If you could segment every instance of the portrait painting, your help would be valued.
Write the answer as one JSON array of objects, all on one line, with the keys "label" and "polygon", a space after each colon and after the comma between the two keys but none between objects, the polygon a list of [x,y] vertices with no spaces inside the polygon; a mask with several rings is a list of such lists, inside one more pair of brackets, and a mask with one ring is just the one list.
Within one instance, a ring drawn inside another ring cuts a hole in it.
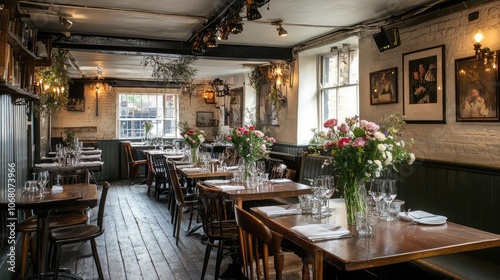
[{"label": "portrait painting", "polygon": [[499,102],[498,97],[499,93],[498,76],[498,61],[485,59],[477,58],[475,56],[455,60],[456,88],[456,121],[477,121],[482,122],[499,121]]},{"label": "portrait painting", "polygon": [[373,105],[385,104],[396,103],[398,102],[397,68],[395,67],[370,73],[370,88],[371,92],[370,97],[370,104]]},{"label": "portrait painting", "polygon": [[70,98],[69,100],[68,98],[67,109],[69,111],[85,112],[85,99],[81,98]]},{"label": "portrait painting", "polygon": [[404,54],[403,55],[403,107],[408,123],[445,123],[445,102],[444,79],[444,45]]}]

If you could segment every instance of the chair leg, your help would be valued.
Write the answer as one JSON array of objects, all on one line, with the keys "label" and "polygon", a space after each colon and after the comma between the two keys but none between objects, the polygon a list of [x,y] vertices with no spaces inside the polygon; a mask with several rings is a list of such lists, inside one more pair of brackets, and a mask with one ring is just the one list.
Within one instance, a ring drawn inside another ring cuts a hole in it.
[{"label": "chair leg", "polygon": [[204,280],[207,268],[208,262],[210,258],[210,254],[212,246],[209,244],[213,241],[211,240],[207,240],[207,242],[205,254],[203,266],[201,277],[201,280]]},{"label": "chair leg", "polygon": [[194,207],[190,207],[190,217],[187,231],[189,232],[191,229],[192,220],[194,211]]},{"label": "chair leg", "polygon": [[224,243],[221,239],[218,244],[218,248],[217,255],[215,271],[215,278],[213,279],[217,280],[219,277],[221,263],[223,252],[223,247]]},{"label": "chair leg", "polygon": [[60,263],[61,248],[61,244],[56,244],[58,243],[54,244],[55,251],[54,258],[54,273],[53,280],[57,280],[58,279],[58,275]]},{"label": "chair leg", "polygon": [[28,250],[30,246],[30,241],[31,233],[29,232],[23,232],[22,237],[21,266],[20,274],[20,278],[24,278],[26,270],[27,262],[27,258]]},{"label": "chair leg", "polygon": [[180,233],[181,221],[182,211],[181,206],[179,206],[177,212],[177,221],[176,240],[176,245],[178,245],[179,237]]},{"label": "chair leg", "polygon": [[91,242],[92,250],[94,258],[96,265],[98,271],[99,279],[104,280],[104,278],[101,265],[100,262],[98,254],[98,252],[95,239],[94,238],[90,240]]},{"label": "chair leg", "polygon": [[173,236],[175,237],[177,222],[177,212],[179,208],[176,204],[174,207],[173,213],[172,211],[172,219],[171,221],[174,227],[173,230]]}]

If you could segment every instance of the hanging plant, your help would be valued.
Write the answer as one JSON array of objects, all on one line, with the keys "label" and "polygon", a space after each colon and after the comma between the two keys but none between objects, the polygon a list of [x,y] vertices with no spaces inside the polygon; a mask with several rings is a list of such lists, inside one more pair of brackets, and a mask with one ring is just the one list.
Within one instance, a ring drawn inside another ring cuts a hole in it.
[{"label": "hanging plant", "polygon": [[192,66],[199,58],[192,56],[181,56],[176,59],[169,58],[156,55],[151,55],[143,58],[141,63],[144,67],[151,66],[153,69],[151,76],[155,79],[164,83],[166,87],[176,86],[176,87],[188,85],[192,83],[198,70]]},{"label": "hanging plant", "polygon": [[258,96],[259,94],[259,97],[262,93],[263,86],[269,85],[269,90],[266,97],[271,103],[275,109],[277,113],[281,110],[283,104],[287,103],[287,99],[285,95],[283,95],[280,89],[277,85],[278,80],[280,80],[281,84],[285,84],[288,80],[281,70],[281,65],[273,63],[265,66],[258,66],[253,68],[249,78],[250,80],[251,86],[255,88]]},{"label": "hanging plant", "polygon": [[71,77],[68,71],[69,66],[69,61],[74,61],[74,60],[68,50],[53,49],[52,65],[47,67],[41,67],[36,69],[35,75],[38,87],[40,88],[39,101],[35,103],[34,110],[36,116],[39,117],[50,115],[60,110],[61,107],[66,106],[68,99],[68,90]]}]

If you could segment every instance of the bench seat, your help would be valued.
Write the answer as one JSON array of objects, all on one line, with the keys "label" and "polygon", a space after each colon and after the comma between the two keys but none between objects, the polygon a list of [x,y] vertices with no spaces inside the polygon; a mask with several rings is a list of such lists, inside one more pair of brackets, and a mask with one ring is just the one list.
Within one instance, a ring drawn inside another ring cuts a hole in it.
[{"label": "bench seat", "polygon": [[441,279],[456,279],[479,280],[500,279],[500,266],[491,262],[485,261],[463,253],[456,253],[458,254],[453,254],[416,260],[411,262],[411,264],[428,272],[434,275],[444,277]]}]

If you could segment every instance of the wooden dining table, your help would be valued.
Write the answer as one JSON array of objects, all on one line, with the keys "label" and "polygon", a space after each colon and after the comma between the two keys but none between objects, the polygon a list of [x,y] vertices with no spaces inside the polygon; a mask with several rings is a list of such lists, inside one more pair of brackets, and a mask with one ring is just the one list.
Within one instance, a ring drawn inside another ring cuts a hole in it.
[{"label": "wooden dining table", "polygon": [[[257,207],[250,208],[251,212],[272,230],[278,233],[291,242],[306,250],[309,255],[313,257],[314,279],[321,280],[324,261],[343,271],[352,271],[406,262],[418,259],[456,253],[478,250],[500,246],[500,235],[449,222],[441,225],[423,225],[401,220],[388,221],[380,220],[375,227],[375,236],[369,237],[358,237],[355,226],[347,225],[345,206],[342,199],[331,200],[331,206],[334,210],[331,217],[321,219],[313,217],[309,214],[292,215],[270,218]],[[353,236],[347,238],[342,238],[313,243],[306,238],[292,231],[291,227],[316,223],[340,224],[350,230]]]},{"label": "wooden dining table", "polygon": [[[63,186],[63,192],[56,194],[51,193],[49,188],[47,194],[40,196],[33,194],[27,194],[22,192],[21,188],[16,188],[15,192],[9,192],[5,190],[0,193],[0,209],[9,209],[8,213],[15,213],[15,210],[32,209],[38,217],[37,237],[37,249],[38,271],[35,275],[26,279],[47,279],[46,267],[48,235],[49,231],[47,216],[50,209],[75,205],[75,203],[83,203],[91,207],[97,206],[98,194],[96,185],[92,184],[74,184]],[[63,273],[61,279],[81,279],[79,276]],[[16,216],[11,218],[17,220]]]}]

